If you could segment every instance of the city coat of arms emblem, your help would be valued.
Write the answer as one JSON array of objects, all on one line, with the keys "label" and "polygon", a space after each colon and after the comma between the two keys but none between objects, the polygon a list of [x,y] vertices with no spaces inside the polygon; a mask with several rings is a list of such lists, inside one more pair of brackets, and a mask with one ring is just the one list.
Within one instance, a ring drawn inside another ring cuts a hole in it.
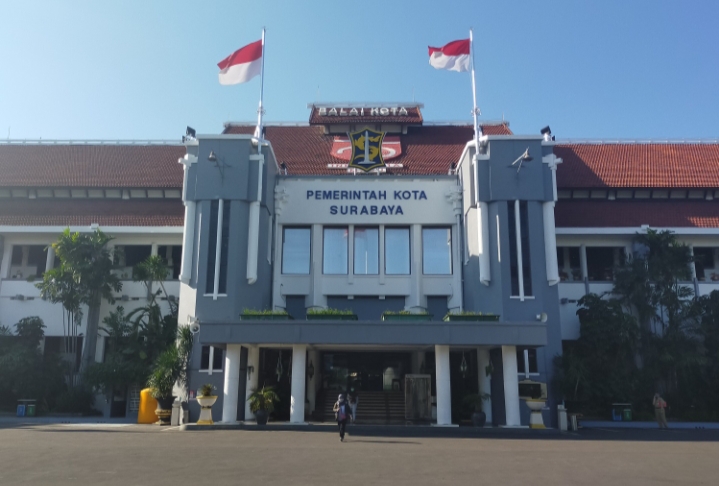
[{"label": "city coat of arms emblem", "polygon": [[348,167],[362,170],[366,172],[379,167],[384,167],[385,165],[382,153],[382,143],[386,132],[382,132],[366,128],[360,131],[349,133],[349,138],[352,148],[352,153]]}]

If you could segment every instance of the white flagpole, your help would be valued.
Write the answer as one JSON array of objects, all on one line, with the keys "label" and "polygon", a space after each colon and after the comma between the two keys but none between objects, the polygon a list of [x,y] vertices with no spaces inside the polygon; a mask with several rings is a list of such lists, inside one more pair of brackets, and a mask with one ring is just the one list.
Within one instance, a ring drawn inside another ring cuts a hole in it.
[{"label": "white flagpole", "polygon": [[262,33],[262,47],[261,70],[261,88],[259,105],[258,112],[258,120],[256,129],[254,135],[259,139],[263,139],[263,117],[264,111],[263,104],[264,82],[264,69],[265,47],[265,29],[263,26]]},{"label": "white flagpole", "polygon": [[476,85],[475,76],[474,57],[473,36],[473,32],[470,27],[470,52],[471,74],[472,80],[473,102],[473,110],[472,110],[474,122],[474,139],[476,146],[476,150],[475,155],[479,149],[479,138],[481,135],[482,130],[478,122],[478,118],[479,110],[477,106]]}]

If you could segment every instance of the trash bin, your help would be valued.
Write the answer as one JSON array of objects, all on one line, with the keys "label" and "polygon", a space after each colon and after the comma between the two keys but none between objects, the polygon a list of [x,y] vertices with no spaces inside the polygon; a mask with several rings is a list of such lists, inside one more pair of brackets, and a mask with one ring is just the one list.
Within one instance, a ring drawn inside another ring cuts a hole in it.
[{"label": "trash bin", "polygon": [[631,408],[624,408],[622,414],[622,421],[632,421],[632,412]]},{"label": "trash bin", "polygon": [[26,408],[25,404],[18,404],[17,409],[17,417],[24,417],[26,412]]},{"label": "trash bin", "polygon": [[25,415],[29,417],[35,417],[36,413],[36,404],[34,403],[30,403],[26,405]]}]

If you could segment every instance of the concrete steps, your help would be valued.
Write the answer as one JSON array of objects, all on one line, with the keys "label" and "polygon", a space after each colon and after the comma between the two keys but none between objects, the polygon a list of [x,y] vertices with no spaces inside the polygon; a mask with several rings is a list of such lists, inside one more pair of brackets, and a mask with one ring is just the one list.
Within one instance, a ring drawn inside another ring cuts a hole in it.
[{"label": "concrete steps", "polygon": [[[366,424],[379,424],[404,423],[405,412],[404,393],[399,391],[360,392],[357,410],[357,423]],[[337,399],[335,394],[324,393],[319,399],[317,403],[317,419],[325,421],[333,421],[334,417],[333,406]]]}]

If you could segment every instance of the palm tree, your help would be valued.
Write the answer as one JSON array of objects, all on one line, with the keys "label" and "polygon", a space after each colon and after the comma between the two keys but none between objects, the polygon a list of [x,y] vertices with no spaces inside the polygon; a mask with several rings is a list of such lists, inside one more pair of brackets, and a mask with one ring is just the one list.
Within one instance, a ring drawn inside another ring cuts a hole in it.
[{"label": "palm tree", "polygon": [[68,227],[60,236],[57,241],[52,244],[52,248],[61,262],[60,266],[45,273],[43,281],[37,285],[44,297],[55,303],[62,303],[64,308],[73,318],[75,329],[81,320],[81,305],[88,305],[88,316],[80,371],[84,372],[90,364],[94,363],[100,317],[100,308],[103,298],[114,304],[113,292],[121,291],[122,285],[118,277],[110,272],[113,265],[110,252],[107,245],[113,238],[96,229],[93,233],[71,233]]}]

